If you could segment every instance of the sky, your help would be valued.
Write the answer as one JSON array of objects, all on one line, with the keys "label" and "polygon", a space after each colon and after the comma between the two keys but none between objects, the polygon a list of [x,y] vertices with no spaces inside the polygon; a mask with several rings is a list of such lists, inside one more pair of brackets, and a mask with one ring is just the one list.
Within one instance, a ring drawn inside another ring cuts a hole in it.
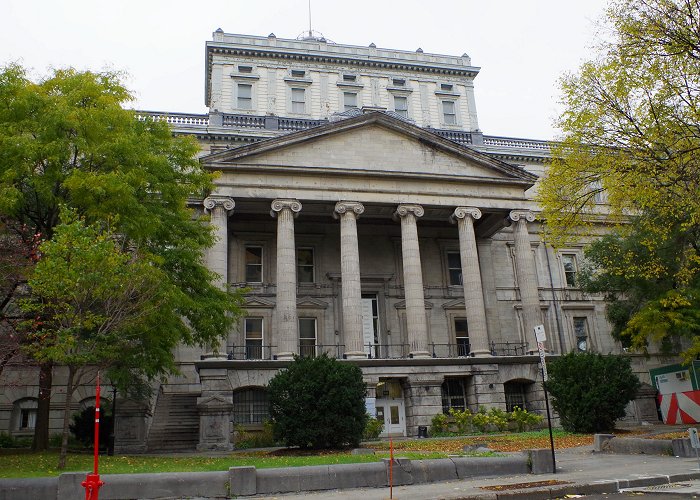
[{"label": "sky", "polygon": [[[443,0],[438,2],[411,0],[393,1],[371,0],[311,0],[311,27],[336,43],[366,46],[374,42],[378,47],[456,55],[467,53],[481,70],[474,83],[480,129],[488,135],[555,140],[560,132],[553,126],[562,109],[557,82],[564,73],[575,71],[583,61],[592,58],[592,48],[607,1],[603,0]],[[45,76],[50,69],[71,66],[79,69],[124,71],[127,84],[136,97],[132,107],[144,110],[199,113],[208,112],[204,102],[204,45],[218,27],[229,33],[295,38],[309,27],[309,0],[221,0],[217,1],[151,0],[0,0],[0,65],[17,62],[30,69],[33,78]]]}]

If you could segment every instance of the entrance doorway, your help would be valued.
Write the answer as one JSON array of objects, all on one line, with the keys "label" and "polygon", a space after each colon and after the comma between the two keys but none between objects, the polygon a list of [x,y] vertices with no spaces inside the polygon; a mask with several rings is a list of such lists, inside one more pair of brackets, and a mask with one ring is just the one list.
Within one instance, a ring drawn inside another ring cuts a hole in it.
[{"label": "entrance doorway", "polygon": [[405,405],[400,382],[395,379],[389,379],[378,382],[376,393],[376,418],[384,423],[383,432],[379,435],[383,437],[396,436],[406,436],[405,411]]}]

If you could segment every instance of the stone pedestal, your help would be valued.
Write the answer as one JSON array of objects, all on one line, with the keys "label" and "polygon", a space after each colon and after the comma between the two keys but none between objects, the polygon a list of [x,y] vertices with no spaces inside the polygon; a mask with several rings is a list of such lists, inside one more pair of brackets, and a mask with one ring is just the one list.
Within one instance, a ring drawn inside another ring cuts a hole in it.
[{"label": "stone pedestal", "polygon": [[232,396],[225,396],[218,394],[214,394],[197,398],[197,406],[200,418],[200,425],[199,442],[197,445],[197,451],[229,451],[234,449],[230,439],[231,435],[230,425],[232,408],[233,410]]},{"label": "stone pedestal", "polygon": [[117,409],[115,417],[114,450],[115,454],[133,454],[146,452],[146,444],[147,432],[151,417],[150,407],[147,401],[138,401],[127,399],[117,399],[116,405]]}]

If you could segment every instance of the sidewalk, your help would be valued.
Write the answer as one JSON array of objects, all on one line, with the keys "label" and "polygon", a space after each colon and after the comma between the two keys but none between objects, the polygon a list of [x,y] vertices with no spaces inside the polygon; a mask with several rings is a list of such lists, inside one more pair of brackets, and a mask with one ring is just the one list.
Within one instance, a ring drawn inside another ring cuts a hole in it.
[{"label": "sidewalk", "polygon": [[[457,481],[396,487],[393,491],[393,498],[399,500],[525,498],[530,499],[563,497],[567,494],[608,493],[631,488],[637,490],[643,487],[679,483],[677,490],[687,494],[700,494],[700,480],[700,472],[697,459],[644,455],[598,454],[592,452],[591,446],[566,449],[556,452],[557,474],[524,475],[465,481]],[[389,498],[389,488],[381,489],[361,489],[326,491],[309,493],[254,497],[269,499],[315,498],[382,500]],[[507,487],[521,483],[538,483],[556,481],[562,483],[531,488]],[[667,486],[661,491],[671,494],[674,488]],[[500,487],[496,491],[490,487]]]}]

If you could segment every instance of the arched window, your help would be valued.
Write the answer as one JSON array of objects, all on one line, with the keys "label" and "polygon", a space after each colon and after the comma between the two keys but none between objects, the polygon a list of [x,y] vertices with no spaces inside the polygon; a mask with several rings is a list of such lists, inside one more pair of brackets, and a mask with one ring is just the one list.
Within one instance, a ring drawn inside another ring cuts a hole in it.
[{"label": "arched window", "polygon": [[524,410],[528,410],[527,394],[530,390],[530,386],[534,383],[524,380],[508,381],[504,384],[504,388],[506,403],[506,411],[511,412],[516,406]]},{"label": "arched window", "polygon": [[36,422],[38,402],[35,398],[24,398],[15,402],[13,406],[13,430],[18,431],[31,431],[35,428]]},{"label": "arched window", "polygon": [[251,388],[239,390],[233,393],[233,420],[234,424],[261,424],[269,419],[269,403],[267,394],[265,390],[261,388]]}]

